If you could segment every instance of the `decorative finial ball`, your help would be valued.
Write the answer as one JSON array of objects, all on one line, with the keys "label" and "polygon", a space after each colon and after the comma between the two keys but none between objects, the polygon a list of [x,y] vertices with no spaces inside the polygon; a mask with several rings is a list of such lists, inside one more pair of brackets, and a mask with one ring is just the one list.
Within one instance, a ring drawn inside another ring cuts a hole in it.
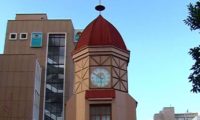
[{"label": "decorative finial ball", "polygon": [[102,5],[98,5],[94,8],[98,11],[102,11],[105,10],[105,7]]}]

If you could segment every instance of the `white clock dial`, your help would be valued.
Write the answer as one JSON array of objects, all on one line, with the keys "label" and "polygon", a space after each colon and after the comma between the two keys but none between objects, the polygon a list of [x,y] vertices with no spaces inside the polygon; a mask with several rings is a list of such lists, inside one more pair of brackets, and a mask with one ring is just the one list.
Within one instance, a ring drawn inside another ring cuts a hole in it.
[{"label": "white clock dial", "polygon": [[100,67],[98,67],[94,69],[93,70],[90,77],[91,77],[91,82],[93,86],[100,87],[107,87],[105,86],[109,85],[111,77],[110,73],[106,68]]}]

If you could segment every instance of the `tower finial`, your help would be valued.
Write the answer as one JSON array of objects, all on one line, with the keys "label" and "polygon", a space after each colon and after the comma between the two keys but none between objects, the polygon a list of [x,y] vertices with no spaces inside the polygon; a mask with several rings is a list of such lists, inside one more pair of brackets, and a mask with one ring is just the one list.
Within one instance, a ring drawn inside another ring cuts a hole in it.
[{"label": "tower finial", "polygon": [[99,6],[98,4],[95,8],[98,12],[99,10],[100,15],[101,13],[101,11],[105,10],[105,6],[101,5],[101,0],[99,0]]}]

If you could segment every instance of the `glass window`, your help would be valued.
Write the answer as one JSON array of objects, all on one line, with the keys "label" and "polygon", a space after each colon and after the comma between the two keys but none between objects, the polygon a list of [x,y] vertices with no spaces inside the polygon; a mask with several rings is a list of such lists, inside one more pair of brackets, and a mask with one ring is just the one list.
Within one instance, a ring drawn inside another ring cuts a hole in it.
[{"label": "glass window", "polygon": [[48,56],[54,56],[55,53],[56,55],[55,50],[57,49],[51,48],[49,48],[48,51]]},{"label": "glass window", "polygon": [[105,105],[90,105],[90,120],[111,120],[111,105],[109,104]]},{"label": "glass window", "polygon": [[64,56],[59,56],[59,64],[64,64]]},{"label": "glass window", "polygon": [[28,38],[28,33],[20,33],[20,39],[23,40]]},{"label": "glass window", "polygon": [[52,47],[55,46],[53,47],[57,46],[61,46],[59,47],[65,46],[65,34],[50,34],[49,37],[49,45],[48,46]]},{"label": "glass window", "polygon": [[45,120],[48,120],[50,116],[50,118],[57,119],[61,117],[63,117],[63,101],[64,93],[63,95],[64,77],[64,66],[65,57],[64,59],[65,51],[65,34],[49,34],[48,51],[47,69],[46,80],[46,90],[45,109]]},{"label": "glass window", "polygon": [[11,40],[16,40],[17,38],[17,33],[10,33],[9,38]]},{"label": "glass window", "polygon": [[75,35],[75,42],[78,42],[80,38],[81,34],[81,32],[77,32]]},{"label": "glass window", "polygon": [[74,32],[74,42],[78,42],[83,31],[83,29],[75,29]]},{"label": "glass window", "polygon": [[65,39],[60,39],[60,46],[65,46]]}]

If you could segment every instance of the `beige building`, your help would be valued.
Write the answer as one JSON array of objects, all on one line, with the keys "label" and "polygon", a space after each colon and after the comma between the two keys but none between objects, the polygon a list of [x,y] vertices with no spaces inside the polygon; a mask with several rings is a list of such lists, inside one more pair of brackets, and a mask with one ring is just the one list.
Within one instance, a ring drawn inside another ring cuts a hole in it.
[{"label": "beige building", "polygon": [[175,113],[174,108],[175,107],[164,107],[162,111],[161,111],[157,114],[154,115],[154,120],[194,120],[196,118],[197,120],[198,114],[199,113],[189,113],[191,112],[183,113]]},{"label": "beige building", "polygon": [[127,69],[129,61],[130,53],[125,44],[119,32],[113,25],[100,15],[83,30],[74,28],[71,20],[67,19],[58,20],[56,19],[48,19],[47,14],[17,14],[15,20],[9,20],[7,26],[4,54],[0,56],[0,97],[0,111],[0,120],[136,120],[136,113],[137,101],[128,94],[128,82]]},{"label": "beige building", "polygon": [[6,54],[4,55],[0,55],[0,96],[1,94],[0,101],[0,119],[3,120],[34,120],[32,119],[38,120],[39,118],[39,104],[40,98],[41,92],[40,94],[41,74],[41,67],[35,55],[30,54],[23,55],[25,54]]},{"label": "beige building", "polygon": [[137,102],[129,95],[128,90],[128,82],[127,69],[129,61],[130,53],[125,44],[121,36],[115,27],[104,18],[100,14],[96,19],[91,22],[83,31],[79,40],[73,52],[73,59],[75,68],[74,91],[73,90],[74,95],[71,97],[67,103],[67,112],[66,112],[68,120],[136,120],[136,110]]},{"label": "beige building", "polygon": [[[6,90],[12,88],[7,85],[5,81],[14,82],[11,84],[19,84],[17,78],[12,75],[20,75],[17,73],[21,72],[20,76],[22,77],[20,83],[29,86],[29,84],[33,86],[34,80],[33,76],[35,68],[33,66],[36,61],[39,65],[41,69],[41,81],[38,88],[39,97],[40,101],[39,106],[39,111],[31,117],[26,112],[31,112],[33,106],[27,108],[27,106],[31,106],[33,101],[26,102],[22,99],[18,99],[17,101],[9,102],[10,106],[15,106],[16,102],[19,102],[20,106],[24,102],[24,109],[21,114],[26,114],[26,116],[13,116],[17,115],[12,109],[8,109],[4,107],[4,103],[1,99],[0,104],[0,119],[4,120],[4,111],[14,114],[8,117],[17,120],[38,120],[37,114],[39,113],[40,117],[39,116],[40,120],[44,119],[47,120],[63,120],[65,111],[65,101],[67,101],[72,94],[73,76],[74,78],[73,71],[74,66],[71,57],[71,53],[75,46],[74,39],[74,29],[71,20],[67,19],[48,19],[46,14],[17,14],[15,20],[9,20],[7,26],[4,54],[0,58],[0,64],[4,64],[4,67],[0,66],[0,70],[1,76],[0,80],[1,84],[1,89],[5,89],[3,93],[1,92],[0,96],[4,96]],[[33,94],[22,94],[29,100],[33,100]],[[31,73],[23,67],[28,67],[29,64],[32,65],[32,69],[33,73]],[[18,86],[18,89],[26,91],[22,86]],[[11,97],[17,91],[8,93]],[[8,69],[13,72],[8,72],[7,69]],[[11,76],[9,77],[1,77],[3,76]],[[25,71],[20,71],[21,68]],[[26,90],[32,92],[31,90],[28,89]],[[6,69],[9,65],[11,67]]]}]

